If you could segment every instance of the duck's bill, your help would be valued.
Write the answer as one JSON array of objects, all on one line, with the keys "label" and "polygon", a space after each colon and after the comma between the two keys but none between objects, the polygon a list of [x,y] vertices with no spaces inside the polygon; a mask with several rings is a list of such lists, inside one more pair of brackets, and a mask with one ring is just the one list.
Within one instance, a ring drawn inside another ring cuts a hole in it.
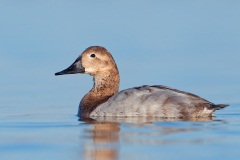
[{"label": "duck's bill", "polygon": [[80,62],[74,62],[73,64],[64,70],[59,72],[55,73],[55,75],[59,75],[70,74],[85,73],[85,69]]}]

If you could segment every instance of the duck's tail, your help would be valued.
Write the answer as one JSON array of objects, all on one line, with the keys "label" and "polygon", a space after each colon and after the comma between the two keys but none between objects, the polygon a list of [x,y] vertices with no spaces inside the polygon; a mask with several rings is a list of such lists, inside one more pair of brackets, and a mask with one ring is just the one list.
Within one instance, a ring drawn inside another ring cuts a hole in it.
[{"label": "duck's tail", "polygon": [[212,105],[211,105],[209,109],[211,109],[215,111],[215,110],[219,110],[224,108],[230,105],[228,104],[214,104]]}]

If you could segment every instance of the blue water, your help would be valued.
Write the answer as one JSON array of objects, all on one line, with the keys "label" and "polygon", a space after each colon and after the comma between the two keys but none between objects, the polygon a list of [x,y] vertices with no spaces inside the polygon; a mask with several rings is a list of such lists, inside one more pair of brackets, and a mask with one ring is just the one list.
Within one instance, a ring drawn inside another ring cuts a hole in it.
[{"label": "blue water", "polygon": [[[44,1],[40,0],[28,1],[0,0],[0,148],[0,160],[53,159],[66,160],[73,159],[118,159],[122,160],[129,159],[143,160],[156,159],[239,159],[240,155],[240,124],[240,76],[239,72],[240,66],[240,1],[216,0],[207,1],[177,0],[170,1],[152,0],[151,2],[142,0],[137,1],[131,0],[114,1],[110,0],[100,1],[68,1],[58,0]],[[215,103],[228,103],[230,106],[216,113],[216,117],[212,119],[197,119],[193,120],[128,118],[124,119],[100,119],[96,122],[88,120],[78,120],[77,113],[79,101],[92,87],[92,77],[85,75],[72,75],[55,77],[54,73],[64,69],[70,65],[84,49],[93,45],[100,45],[105,47],[111,52],[117,63],[121,79],[120,90],[141,85],[164,85],[193,93]]]},{"label": "blue water", "polygon": [[[217,112],[216,117],[210,119],[181,120],[167,119],[136,118],[108,119],[96,121],[86,120],[82,120],[78,121],[78,117],[74,116],[69,108],[65,107],[55,107],[50,109],[44,107],[36,109],[36,113],[13,113],[3,106],[0,110],[1,114],[0,123],[0,138],[1,136],[0,151],[1,159],[5,160],[20,159],[75,159],[131,159],[142,160],[151,158],[154,159],[231,159],[238,159],[240,155],[238,148],[240,147],[240,104],[234,104],[224,110]],[[29,105],[22,110],[31,110]]]}]

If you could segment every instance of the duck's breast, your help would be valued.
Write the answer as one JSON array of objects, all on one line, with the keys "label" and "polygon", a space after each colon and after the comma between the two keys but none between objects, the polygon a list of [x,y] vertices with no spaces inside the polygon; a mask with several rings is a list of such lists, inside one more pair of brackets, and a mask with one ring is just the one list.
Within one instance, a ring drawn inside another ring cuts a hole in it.
[{"label": "duck's breast", "polygon": [[[149,116],[168,117],[172,117],[195,116],[202,116],[202,112],[206,107],[203,105],[210,105],[210,103],[202,98],[192,94],[167,87],[163,86],[140,86],[142,87],[137,87],[124,90],[118,93],[113,96],[107,101],[96,108],[90,115],[90,117],[101,116]],[[210,114],[213,112],[209,110],[205,113]]]}]

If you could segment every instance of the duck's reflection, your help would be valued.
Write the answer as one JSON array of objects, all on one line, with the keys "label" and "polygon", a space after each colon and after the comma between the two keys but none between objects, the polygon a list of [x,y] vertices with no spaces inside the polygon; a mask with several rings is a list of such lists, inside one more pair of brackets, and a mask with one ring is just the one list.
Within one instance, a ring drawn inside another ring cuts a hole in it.
[{"label": "duck's reflection", "polygon": [[[160,145],[174,142],[168,140],[167,141],[163,138],[161,136],[177,133],[191,132],[196,130],[196,128],[186,127],[188,128],[170,127],[162,126],[159,124],[152,123],[155,122],[188,121],[199,122],[203,122],[212,121],[213,117],[188,119],[187,118],[181,119],[171,118],[171,119],[152,117],[122,117],[124,118],[116,117],[99,117],[94,119],[88,118],[81,118],[78,120],[91,125],[91,129],[86,129],[84,135],[90,135],[90,139],[87,139],[87,142],[84,147],[84,159],[105,160],[112,160],[118,159],[119,145],[119,140],[121,135],[121,139],[126,143],[130,143],[131,144],[135,143],[140,144],[156,144]],[[139,128],[144,127],[151,130],[148,132],[122,132],[120,136],[120,123],[128,123],[127,128]],[[155,140],[156,135],[158,138],[160,137],[160,142]],[[142,137],[152,137],[150,138],[144,138]]]},{"label": "duck's reflection", "polygon": [[91,125],[93,126],[89,129],[85,130],[86,134],[91,136],[91,142],[86,144],[85,146],[84,157],[85,159],[104,160],[113,160],[118,159],[118,146],[119,138],[120,124],[116,122],[104,122],[98,121],[88,118],[80,118],[79,120]]}]

